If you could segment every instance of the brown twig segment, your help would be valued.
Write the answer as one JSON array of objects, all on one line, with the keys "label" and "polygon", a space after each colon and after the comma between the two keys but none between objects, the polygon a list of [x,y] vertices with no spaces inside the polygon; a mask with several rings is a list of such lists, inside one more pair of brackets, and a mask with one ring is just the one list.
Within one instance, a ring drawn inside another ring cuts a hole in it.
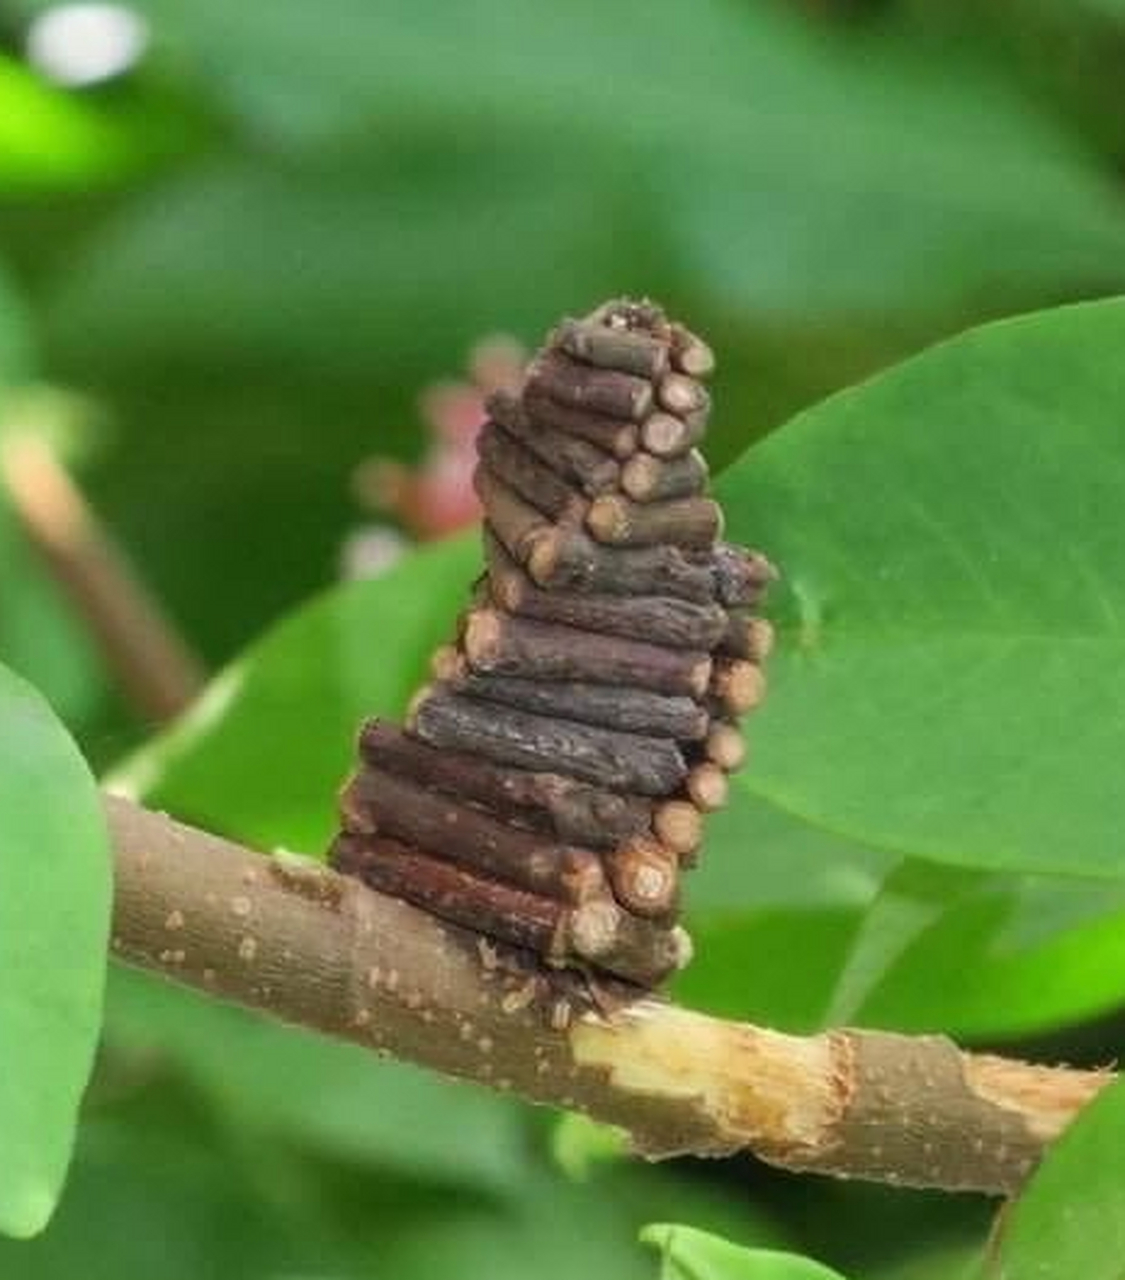
[{"label": "brown twig segment", "polygon": [[765,590],[777,577],[776,571],[764,555],[725,543],[720,543],[715,546],[712,564],[715,596],[722,605],[728,608],[751,607],[759,603]]},{"label": "brown twig segment", "polygon": [[25,532],[95,639],[106,664],[142,715],[162,722],[182,711],[203,686],[203,667],[143,585],[45,441],[33,432],[13,430],[0,447],[0,474]]},{"label": "brown twig segment", "polygon": [[675,546],[708,549],[722,530],[722,514],[718,504],[707,498],[689,497],[659,502],[635,503],[623,495],[607,493],[594,500],[586,515],[586,526],[599,541],[618,545],[647,546],[666,542]]},{"label": "brown twig segment", "polygon": [[553,335],[553,343],[575,359],[603,368],[631,374],[651,382],[661,380],[669,370],[670,352],[668,345],[642,332],[587,324],[569,318],[563,321]]},{"label": "brown twig segment", "polygon": [[461,796],[521,825],[555,833],[564,842],[597,847],[613,845],[646,834],[650,828],[652,802],[607,791],[559,774],[510,769],[479,755],[437,749],[387,721],[371,720],[363,728],[360,738],[361,757],[375,766],[408,778],[425,778],[430,786],[455,796]]},{"label": "brown twig segment", "polygon": [[533,770],[557,769],[585,781],[628,794],[663,797],[672,794],[688,775],[681,749],[673,740],[624,733],[484,703],[440,690],[427,691],[415,702],[408,728],[433,745],[458,751],[478,751],[497,762]]},{"label": "brown twig segment", "polygon": [[512,613],[607,634],[628,637],[643,636],[656,645],[709,651],[715,648],[725,633],[728,625],[726,612],[717,603],[698,603],[673,597],[614,595],[543,590],[535,585],[504,553],[495,540],[491,546],[486,528],[486,548],[493,599],[499,606]]},{"label": "brown twig segment", "polygon": [[470,873],[443,858],[424,855],[411,846],[386,837],[366,838],[342,833],[333,847],[333,862],[339,871],[359,878],[372,889],[408,899],[449,923],[509,939],[513,945],[528,948],[548,958],[565,953],[564,944],[568,917],[566,907],[557,899],[549,898]]},{"label": "brown twig segment", "polygon": [[[600,545],[575,528],[561,525],[537,531],[528,538],[512,543],[501,539],[516,559],[524,563],[536,584],[547,589],[639,596],[669,596],[709,605],[714,599],[713,574],[710,565],[689,560],[681,548],[673,546],[621,548]],[[529,551],[524,562],[518,552],[521,548]]]},{"label": "brown twig segment", "polygon": [[707,712],[699,703],[686,696],[670,696],[645,689],[569,681],[541,681],[537,679],[467,674],[449,682],[451,690],[466,696],[555,717],[621,729],[625,732],[695,741],[707,734],[709,723]]},{"label": "brown twig segment", "polygon": [[467,870],[482,873],[505,884],[563,901],[576,903],[604,893],[605,881],[600,860],[590,851],[570,848],[486,815],[478,809],[368,765],[357,773],[343,792],[342,805],[347,831],[359,835],[385,835],[397,840],[417,842],[420,847],[440,848],[444,855]]},{"label": "brown twig segment", "polygon": [[728,773],[738,770],[746,760],[747,750],[745,738],[734,723],[712,718],[704,745],[706,757],[724,771]]},{"label": "brown twig segment", "polygon": [[612,685],[628,685],[656,693],[701,698],[711,681],[712,660],[709,654],[683,649],[672,649],[647,643],[510,615],[493,609],[472,610],[462,631],[462,648],[471,668],[476,672],[553,681],[589,681]]},{"label": "brown twig segment", "polygon": [[717,655],[713,661],[710,691],[725,715],[735,717],[743,715],[759,705],[765,695],[765,677],[760,667],[756,663]]},{"label": "brown twig segment", "polygon": [[[651,303],[615,299],[583,320],[564,320],[529,368],[519,393],[493,397],[474,483],[485,510],[486,575],[477,583],[454,644],[440,647],[431,666],[434,683],[415,697],[402,735],[377,725],[364,730],[359,772],[344,793],[336,862],[454,922],[473,921],[500,941],[533,948],[547,967],[571,964],[600,984],[616,978],[649,986],[688,959],[691,944],[677,924],[683,868],[691,864],[702,840],[703,816],[726,803],[729,775],[746,752],[736,719],[760,699],[770,632],[751,611],[773,573],[764,557],[719,542],[723,513],[707,493],[707,470],[698,443],[711,406],[702,379],[715,363],[708,347]],[[538,904],[527,930],[517,931],[479,882],[568,905],[563,917]],[[417,892],[395,856],[421,876]],[[439,875],[430,864],[454,864]]]},{"label": "brown twig segment", "polygon": [[641,443],[649,453],[663,459],[677,459],[682,455],[686,455],[703,438],[707,420],[701,415],[697,415],[688,421],[668,413],[654,413],[644,423],[641,434]]},{"label": "brown twig segment", "polygon": [[567,481],[576,485],[590,497],[616,490],[621,474],[620,463],[610,454],[584,439],[531,420],[519,400],[506,392],[497,392],[488,400],[488,407],[494,421]]},{"label": "brown twig segment", "polygon": [[665,458],[642,452],[633,456],[620,468],[620,485],[625,494],[636,502],[647,502],[688,497],[703,491],[707,480],[706,462],[697,450],[693,449],[679,457]]},{"label": "brown twig segment", "polygon": [[478,438],[478,448],[482,466],[531,506],[555,520],[576,520],[581,518],[588,505],[587,501],[556,472],[517,440],[508,436],[495,424],[490,423],[485,425]]},{"label": "brown twig segment", "polygon": [[[588,368],[560,352],[547,350],[533,361],[527,374],[526,387],[536,399],[543,397],[558,404],[632,422],[642,422],[648,415],[654,403],[654,387],[648,379],[616,368]],[[670,375],[659,384],[660,390],[671,383],[674,398],[678,401],[683,398],[683,391],[671,380],[683,375]]]},{"label": "brown twig segment", "polygon": [[[379,859],[391,897],[306,859],[267,856],[112,798],[108,810],[115,852],[114,953],[122,960],[281,1019],[437,1070],[517,1093],[530,1100],[577,1110],[628,1131],[635,1149],[653,1158],[690,1154],[715,1157],[747,1151],[781,1167],[905,1185],[1009,1195],[1019,1192],[1046,1148],[1090,1100],[1115,1079],[1112,1072],[1047,1067],[961,1051],[946,1039],[844,1029],[804,1038],[704,1015],[650,998],[634,999],[607,1013],[592,1007],[566,975],[535,967],[530,956],[572,956],[574,924],[561,904],[482,884],[476,899],[454,883],[465,875],[436,854],[421,875],[410,874],[420,855],[405,848],[356,840],[343,845],[338,857],[352,871]],[[493,918],[456,928],[441,915],[493,892]],[[581,931],[595,945],[616,927],[612,909],[591,903]],[[499,938],[516,934],[528,951],[506,958],[480,941],[482,926]],[[649,934],[664,938],[670,968],[685,940],[648,924]],[[431,895],[421,911],[401,899]]]},{"label": "brown twig segment", "polygon": [[560,403],[533,386],[525,388],[523,399],[524,411],[533,423],[555,429],[594,446],[621,460],[627,459],[638,450],[640,439],[640,430],[634,422],[586,409]]},{"label": "brown twig segment", "polygon": [[772,651],[774,642],[773,628],[767,620],[753,615],[744,610],[733,610],[729,613],[727,629],[718,647],[721,652],[759,664],[763,663]]}]

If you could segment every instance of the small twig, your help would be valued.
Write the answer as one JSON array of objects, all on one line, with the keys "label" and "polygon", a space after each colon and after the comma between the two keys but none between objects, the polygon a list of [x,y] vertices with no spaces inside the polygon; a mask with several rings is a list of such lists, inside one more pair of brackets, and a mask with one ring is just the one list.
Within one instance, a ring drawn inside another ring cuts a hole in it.
[{"label": "small twig", "polygon": [[0,472],[27,535],[98,643],[104,660],[144,718],[162,721],[175,716],[196,694],[203,684],[203,668],[139,580],[47,444],[34,433],[17,432],[5,438],[0,446]]},{"label": "small twig", "polygon": [[[638,1151],[653,1158],[685,1154],[723,1156],[746,1150],[783,1167],[898,1184],[1010,1194],[1019,1189],[1049,1144],[1114,1075],[1108,1072],[1055,1069],[960,1051],[946,1038],[844,1030],[802,1038],[703,1015],[648,997],[607,1013],[588,1010],[567,1018],[567,984],[545,971],[509,970],[477,936],[302,858],[268,857],[112,798],[107,805],[117,854],[113,949],[120,958],[215,995],[367,1047],[624,1127]],[[524,905],[517,918],[533,919]]]}]

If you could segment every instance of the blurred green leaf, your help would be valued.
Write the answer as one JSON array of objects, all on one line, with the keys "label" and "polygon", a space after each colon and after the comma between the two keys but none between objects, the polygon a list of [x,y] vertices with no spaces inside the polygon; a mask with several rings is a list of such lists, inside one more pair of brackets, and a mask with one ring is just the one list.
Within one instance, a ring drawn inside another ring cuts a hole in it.
[{"label": "blurred green leaf", "polygon": [[431,651],[449,635],[480,562],[479,537],[472,535],[418,552],[380,578],[339,588],[283,621],[218,678],[184,720],[130,762],[114,777],[156,804],[265,848],[281,846],[309,854],[323,854],[336,827],[334,796],[353,765],[355,736],[362,719],[375,714],[401,715],[411,694],[422,683]]},{"label": "blurred green leaf", "polygon": [[89,1075],[100,1026],[103,979],[109,927],[110,879],[108,841],[97,790],[80,754],[43,701],[21,680],[0,667],[0,974],[0,1040],[5,1066],[0,1075],[0,1132],[3,1136],[3,1167],[0,1173],[0,1231],[19,1237],[32,1236],[44,1227],[60,1193],[72,1147],[79,1100]]},{"label": "blurred green leaf", "polygon": [[1125,302],[1114,301],[1051,311],[971,331],[801,415],[723,475],[719,486],[733,539],[765,547],[784,573],[774,604],[783,640],[771,666],[772,694],[756,723],[756,758],[741,784],[795,816],[854,841],[968,866],[1106,876],[1122,874],[1117,760],[1125,748],[1125,656],[1118,627],[1125,602],[1125,545],[1116,537],[1125,449],[1117,408],[1125,397],[1125,376],[1114,354],[1125,340]]},{"label": "blurred green leaf", "polygon": [[568,1112],[561,1115],[551,1131],[551,1151],[556,1164],[572,1181],[585,1182],[599,1166],[619,1161],[629,1154],[628,1134],[617,1127],[599,1123],[578,1112]]},{"label": "blurred green leaf", "polygon": [[32,361],[31,317],[26,302],[10,279],[4,265],[0,261],[0,406],[11,387],[29,377]]},{"label": "blurred green leaf", "polygon": [[25,195],[116,182],[135,171],[150,156],[152,138],[71,93],[48,84],[11,59],[0,55],[0,193]]},{"label": "blurred green leaf", "polygon": [[117,1050],[137,1055],[157,1055],[201,1091],[233,1133],[259,1131],[335,1158],[388,1171],[402,1177],[496,1193],[517,1186],[526,1162],[520,1108],[509,1099],[472,1085],[437,1078],[408,1065],[380,1061],[358,1048],[289,1028],[132,971],[116,969],[111,974],[106,1020],[108,1042]]},{"label": "blurred green leaf", "polygon": [[662,1250],[661,1280],[842,1280],[840,1274],[810,1259],[788,1253],[742,1248],[692,1227],[659,1224],[646,1227],[641,1234],[641,1240]]},{"label": "blurred green leaf", "polygon": [[998,1244],[984,1268],[984,1280],[1121,1280],[1125,1265],[1125,1089],[1125,1082],[1117,1082],[1105,1090],[1077,1116],[1060,1138],[1049,1147],[1045,1159],[1004,1220]]},{"label": "blurred green leaf", "polygon": [[[223,159],[174,177],[131,203],[91,239],[81,262],[61,276],[48,308],[48,335],[68,366],[100,383],[113,374],[151,375],[152,363],[179,369],[222,368],[226,378],[247,369],[258,378],[392,378],[393,370],[370,367],[380,359],[435,374],[434,356],[497,328],[535,332],[552,321],[551,308],[589,308],[589,299],[631,284],[642,290],[649,256],[621,240],[630,232],[639,237],[642,219],[620,174],[573,149],[549,155],[528,143],[497,156],[491,141],[446,152],[391,156],[369,171],[352,163],[311,170],[278,159]],[[373,444],[383,428],[375,405],[369,407]],[[604,207],[591,217],[592,190]]]},{"label": "blurred green leaf", "polygon": [[864,918],[846,962],[840,973],[826,1017],[829,1025],[841,1025],[857,1021],[859,1012],[872,990],[916,940],[952,906],[979,885],[986,874],[958,868],[948,868],[908,859],[890,873]]},{"label": "blurred green leaf", "polygon": [[[678,1000],[716,1015],[757,1021],[794,1033],[816,1031],[823,1025],[828,1002],[863,915],[858,906],[739,909],[734,902],[728,911],[693,912],[688,919],[696,954],[690,966],[675,978],[671,989]],[[691,901],[691,883],[689,879],[685,896]]]},{"label": "blurred green leaf", "polygon": [[[865,980],[850,992],[849,1004],[834,1011],[834,1017],[905,1031],[941,1031],[975,1038],[1031,1034],[1103,1014],[1119,1007],[1125,994],[1125,888],[1064,878],[983,875],[955,868],[930,868],[921,875],[909,864],[892,876],[864,922],[849,965],[866,950],[860,968]],[[889,919],[908,927],[891,929],[889,938],[882,936],[883,922]]]},{"label": "blurred green leaf", "polygon": [[707,1228],[750,1242],[775,1245],[780,1237],[769,1219],[742,1197],[727,1196],[703,1183],[666,1172],[621,1164],[605,1168],[590,1185],[575,1184],[535,1168],[529,1169],[520,1197],[492,1211],[467,1211],[465,1206],[450,1205],[439,1217],[395,1238],[380,1240],[372,1261],[387,1280],[415,1280],[419,1277],[456,1276],[460,1280],[522,1280],[532,1272],[537,1280],[572,1280],[575,1275],[630,1280],[652,1277],[651,1261],[635,1243],[642,1224],[661,1214],[684,1213]]},{"label": "blurred green leaf", "polygon": [[[1124,206],[1082,145],[1007,87],[947,49],[926,54],[890,37],[835,42],[763,0],[732,7],[718,2],[604,5],[580,0],[562,14],[525,0],[337,5],[331,24],[295,0],[228,5],[147,0],[136,6],[150,18],[158,44],[174,50],[196,84],[257,136],[318,155],[384,158],[390,139],[412,141],[417,155],[440,147],[451,161],[472,154],[495,181],[532,143],[547,161],[584,154],[592,168],[583,195],[605,223],[615,216],[606,174],[628,175],[635,197],[665,230],[682,272],[745,308],[803,312],[808,307],[918,309],[970,298],[1001,282],[1021,290],[1068,281],[1109,283],[1122,278],[1113,265],[1125,245]],[[173,231],[198,204],[183,192],[187,205],[177,214],[174,195],[140,215],[112,246],[97,246],[102,269],[87,296],[135,273],[142,262],[157,269],[135,332],[176,324],[172,280],[182,256]],[[308,202],[261,204],[244,202],[230,225],[232,282],[209,270],[197,292],[222,290],[237,306],[216,308],[227,319],[260,314],[243,303],[249,285],[233,245],[260,246],[254,257],[288,245],[279,229],[299,218],[316,252],[301,263],[292,283],[333,255],[332,234],[316,244]],[[438,232],[404,216],[399,225],[372,223],[371,248],[417,270],[453,262]],[[575,245],[570,235],[552,244],[550,219],[535,259],[513,244],[507,270],[546,270]],[[403,323],[424,317],[442,293],[419,284]],[[305,335],[330,332],[332,311],[322,299],[320,313],[307,315]],[[470,215],[463,233],[454,218],[443,229],[451,245],[483,227]],[[451,183],[444,207],[469,213]],[[551,311],[568,295],[548,296],[545,282],[539,293]],[[550,179],[542,159],[527,184]],[[510,197],[497,185],[494,215]]]}]

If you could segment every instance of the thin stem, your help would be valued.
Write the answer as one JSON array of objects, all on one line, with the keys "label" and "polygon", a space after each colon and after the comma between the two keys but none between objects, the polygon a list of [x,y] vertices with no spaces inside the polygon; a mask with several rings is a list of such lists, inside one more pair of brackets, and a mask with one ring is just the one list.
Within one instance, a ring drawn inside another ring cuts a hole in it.
[{"label": "thin stem", "polygon": [[0,447],[0,473],[25,532],[97,642],[107,665],[144,718],[162,721],[175,716],[195,695],[203,684],[203,669],[144,587],[47,444],[31,431],[12,433]]}]

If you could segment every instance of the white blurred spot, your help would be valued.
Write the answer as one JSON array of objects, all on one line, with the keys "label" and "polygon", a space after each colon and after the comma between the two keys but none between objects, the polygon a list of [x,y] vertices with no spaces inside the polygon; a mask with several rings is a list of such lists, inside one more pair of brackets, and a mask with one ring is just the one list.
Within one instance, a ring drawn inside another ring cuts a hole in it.
[{"label": "white blurred spot", "polygon": [[382,526],[366,526],[349,535],[345,541],[341,553],[341,575],[346,580],[374,578],[385,572],[401,559],[410,547],[410,543],[396,531]]},{"label": "white blurred spot", "polygon": [[121,5],[91,2],[62,4],[45,11],[32,22],[26,38],[26,52],[29,62],[44,75],[59,83],[70,86],[85,86],[108,80],[125,72],[139,60],[149,42],[148,26],[139,15]]}]

